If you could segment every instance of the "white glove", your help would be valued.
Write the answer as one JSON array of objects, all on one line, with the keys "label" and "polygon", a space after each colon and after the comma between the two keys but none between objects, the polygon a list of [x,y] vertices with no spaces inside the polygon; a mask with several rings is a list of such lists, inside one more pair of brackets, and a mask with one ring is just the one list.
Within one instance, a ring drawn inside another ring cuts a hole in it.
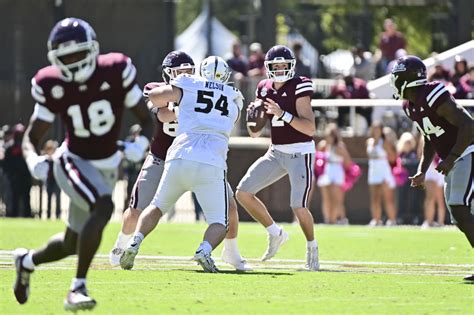
[{"label": "white glove", "polygon": [[44,155],[40,156],[36,155],[31,155],[31,156],[27,158],[26,162],[32,176],[37,179],[45,182],[47,180],[49,169],[48,157]]},{"label": "white glove", "polygon": [[144,157],[148,148],[149,144],[149,142],[147,138],[143,136],[140,136],[136,138],[134,142],[130,142],[126,141],[123,142],[124,148],[123,152],[126,159],[132,162],[137,162],[141,161]]}]

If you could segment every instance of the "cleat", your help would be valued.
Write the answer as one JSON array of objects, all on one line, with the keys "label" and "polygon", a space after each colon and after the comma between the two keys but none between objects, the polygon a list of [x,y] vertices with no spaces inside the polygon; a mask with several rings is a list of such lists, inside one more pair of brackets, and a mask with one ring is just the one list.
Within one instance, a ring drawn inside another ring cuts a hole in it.
[{"label": "cleat", "polygon": [[78,288],[74,290],[69,291],[67,296],[64,302],[64,310],[69,311],[75,312],[79,310],[92,310],[97,304],[95,300],[88,296],[86,287],[83,285]]},{"label": "cleat", "polygon": [[120,259],[120,265],[122,269],[127,270],[131,270],[133,267],[135,258],[138,253],[138,246],[132,246],[135,245],[133,244],[138,245],[134,243],[127,248],[124,251]]},{"label": "cleat", "polygon": [[473,282],[474,284],[474,274],[472,275],[470,275],[463,278],[464,281]]},{"label": "cleat", "polygon": [[381,220],[373,219],[369,222],[368,226],[370,227],[383,226],[383,221]]},{"label": "cleat", "polygon": [[307,248],[306,259],[307,262],[306,263],[305,268],[310,271],[318,271],[320,267],[319,263],[318,252],[318,247],[315,247],[311,248]]},{"label": "cleat", "polygon": [[231,251],[227,250],[225,248],[223,249],[221,257],[222,261],[235,267],[236,270],[241,271],[253,271],[252,267],[248,265],[246,261],[239,255],[232,255]]},{"label": "cleat", "polygon": [[116,247],[112,249],[109,254],[109,261],[111,266],[115,267],[120,265],[120,260],[124,252],[124,251],[122,248]]},{"label": "cleat", "polygon": [[19,304],[23,304],[27,302],[29,295],[29,286],[30,276],[33,271],[23,267],[22,263],[24,258],[29,252],[26,248],[18,248],[13,252],[14,258],[14,262],[16,270],[16,280],[13,287],[15,297]]},{"label": "cleat", "polygon": [[215,265],[214,261],[211,257],[210,252],[209,254],[203,253],[205,252],[201,249],[196,252],[193,258],[199,265],[203,268],[204,272],[212,273],[216,273],[219,271]]},{"label": "cleat", "polygon": [[270,235],[268,236],[268,240],[269,244],[267,250],[264,254],[262,258],[262,262],[270,259],[275,256],[275,255],[280,247],[289,239],[289,236],[282,228],[279,235],[275,236]]},{"label": "cleat", "polygon": [[129,243],[120,258],[120,264],[122,269],[127,270],[131,270],[133,267],[135,258],[138,253],[139,248],[141,241],[136,235]]}]

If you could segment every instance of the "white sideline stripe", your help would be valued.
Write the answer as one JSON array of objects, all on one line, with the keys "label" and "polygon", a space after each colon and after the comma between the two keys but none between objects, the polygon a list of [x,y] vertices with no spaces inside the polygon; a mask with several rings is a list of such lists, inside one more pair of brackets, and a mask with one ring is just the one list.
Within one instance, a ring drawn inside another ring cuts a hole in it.
[{"label": "white sideline stripe", "polygon": [[[347,264],[352,265],[364,265],[371,266],[369,265],[386,266],[408,266],[431,267],[449,267],[474,268],[474,264],[442,264],[420,263],[387,262],[378,262],[356,261],[342,261],[320,260],[320,263],[326,264],[343,265]],[[166,256],[144,255],[138,255],[137,258],[148,260],[182,261],[193,261],[193,256]],[[272,263],[292,263],[305,264],[306,260],[294,259],[272,259],[264,264],[268,265]],[[14,251],[0,250],[0,259],[5,258],[11,258]],[[108,260],[108,254],[96,254],[95,258],[102,258]],[[259,259],[255,258],[245,258],[246,261],[251,262],[263,262]],[[74,257],[69,257],[64,260],[74,260]],[[216,261],[221,261],[216,256]]]}]

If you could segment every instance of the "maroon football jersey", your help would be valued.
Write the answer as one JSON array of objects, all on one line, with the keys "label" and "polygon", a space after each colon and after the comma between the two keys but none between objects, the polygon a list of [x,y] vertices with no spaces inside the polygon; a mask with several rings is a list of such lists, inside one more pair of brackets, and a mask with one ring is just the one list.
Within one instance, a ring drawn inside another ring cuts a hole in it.
[{"label": "maroon football jersey", "polygon": [[53,122],[55,113],[60,115],[66,129],[66,141],[71,152],[85,159],[95,160],[109,157],[117,151],[116,143],[118,139],[124,107],[134,107],[139,101],[142,93],[136,83],[136,70],[129,57],[119,53],[110,53],[98,56],[96,68],[91,77],[85,83],[69,82],[64,81],[60,75],[59,68],[55,66],[49,66],[39,70],[32,81],[32,96],[36,100],[35,113],[37,119]]},{"label": "maroon football jersey", "polygon": [[[156,119],[158,124],[156,129],[151,143],[150,150],[152,154],[165,161],[167,150],[171,145],[176,135],[177,127],[177,121],[167,123],[163,123],[159,121],[156,115],[154,115]],[[166,84],[163,82],[151,82],[146,84],[143,91],[143,95],[147,100],[149,91],[156,87],[161,86]]]},{"label": "maroon football jersey", "polygon": [[[295,77],[285,82],[285,83],[280,89],[276,90],[273,86],[273,81],[269,79],[261,80],[257,86],[256,94],[257,98],[264,100],[269,98],[276,102],[280,107],[282,109],[298,117],[296,106],[296,100],[301,97],[312,96],[313,92],[312,81],[305,77]],[[271,138],[273,144],[288,144],[312,141],[312,137],[298,131],[282,120],[273,115],[268,115],[268,117],[271,122]]]},{"label": "maroon football jersey", "polygon": [[419,91],[416,104],[404,99],[403,108],[408,117],[414,122],[416,127],[424,137],[425,141],[429,142],[441,159],[445,159],[449,154],[457,139],[458,128],[436,113],[437,108],[449,98],[452,97],[445,87],[444,84],[438,81],[434,81],[418,87]]}]

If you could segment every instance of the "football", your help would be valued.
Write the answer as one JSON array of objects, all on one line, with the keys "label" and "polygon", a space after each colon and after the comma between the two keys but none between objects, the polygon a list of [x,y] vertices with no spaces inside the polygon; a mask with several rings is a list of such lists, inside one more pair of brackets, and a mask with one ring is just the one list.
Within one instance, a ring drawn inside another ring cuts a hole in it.
[{"label": "football", "polygon": [[254,104],[252,109],[247,111],[247,115],[246,119],[247,123],[247,127],[253,132],[257,132],[264,128],[268,119],[268,116],[266,115],[266,111],[262,100],[258,100],[253,103]]}]

